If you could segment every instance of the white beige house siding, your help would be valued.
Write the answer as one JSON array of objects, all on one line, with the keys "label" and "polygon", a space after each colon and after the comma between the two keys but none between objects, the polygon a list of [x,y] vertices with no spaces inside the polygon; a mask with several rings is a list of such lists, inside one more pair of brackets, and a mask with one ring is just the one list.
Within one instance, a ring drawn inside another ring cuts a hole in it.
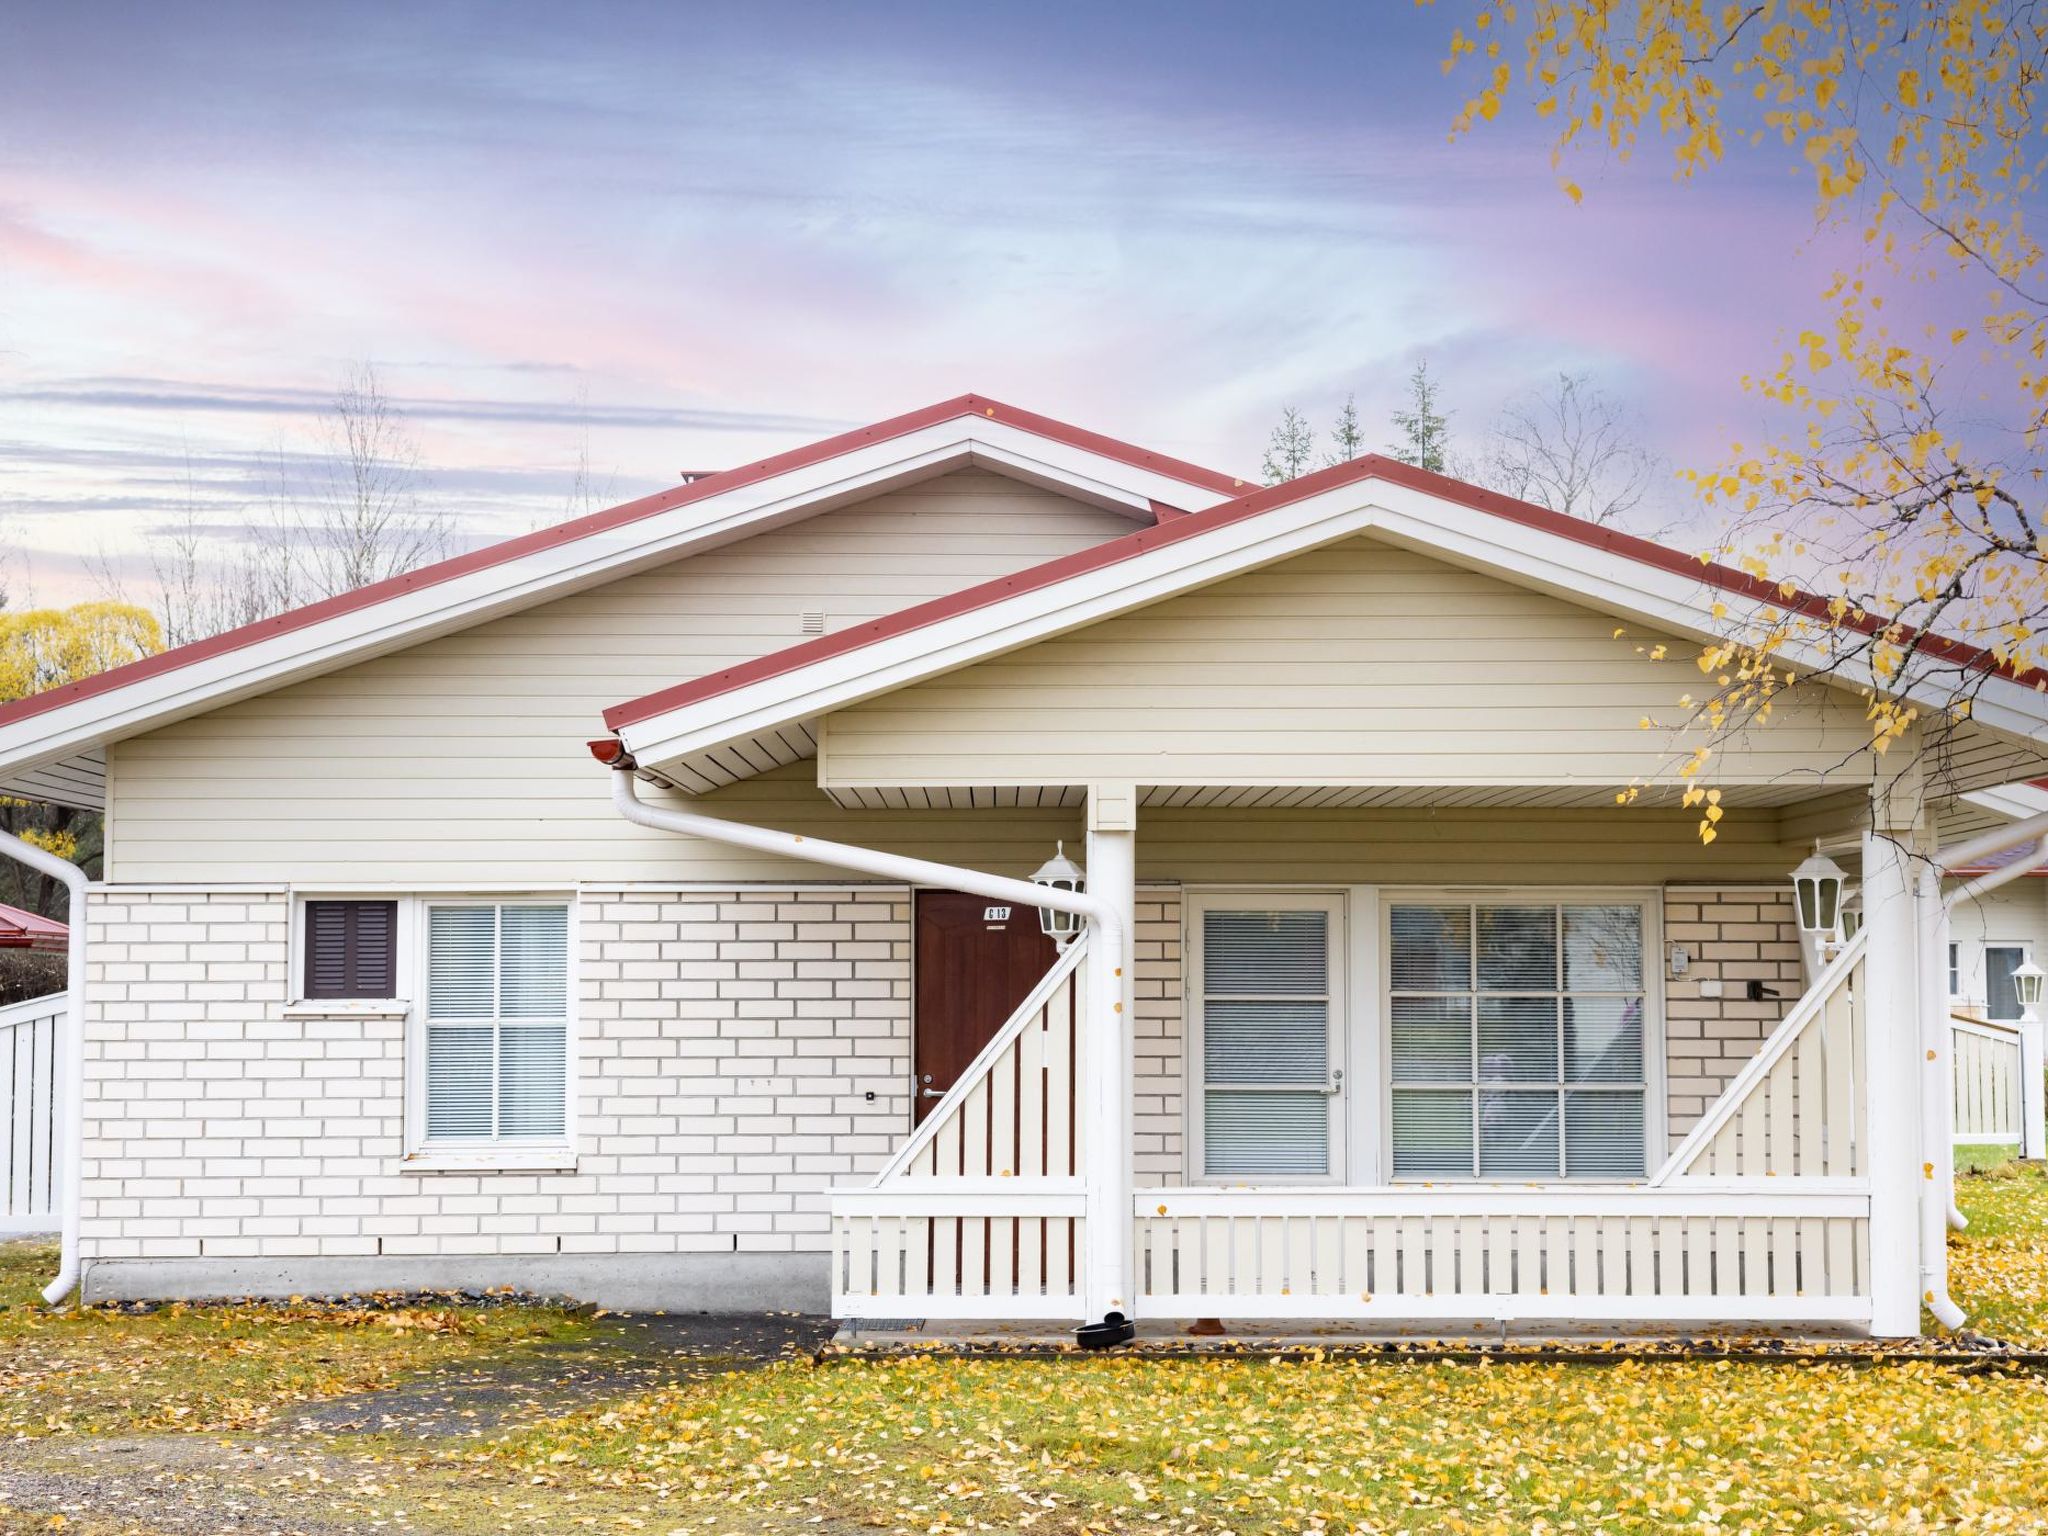
[{"label": "white beige house siding", "polygon": [[[834,786],[1057,784],[1117,780],[1148,784],[1584,784],[1593,792],[1658,772],[1672,747],[1670,730],[1642,728],[1643,719],[1682,719],[1678,696],[1700,685],[1687,643],[1651,635],[1615,637],[1616,621],[1583,607],[1362,536],[840,710],[823,721],[819,783]],[[1868,736],[1858,701],[1819,691],[1781,703],[1775,722],[1715,759],[1715,782],[1812,789]]]},{"label": "white beige house siding", "polygon": [[[823,1304],[823,1189],[878,1167],[908,1125],[910,903],[904,890],[588,891],[579,900],[577,1150],[573,1173],[404,1172],[404,1022],[394,1018],[286,1017],[289,897],[284,891],[114,888],[92,902],[82,1242],[89,1295],[355,1288],[368,1285],[522,1283],[622,1303],[689,1296],[689,1281],[748,1284],[764,1305]],[[678,1255],[737,1256],[740,1268],[677,1267]]]},{"label": "white beige house siding", "polygon": [[[108,878],[129,882],[358,882],[549,879],[814,879],[816,870],[758,860],[738,867],[707,845],[690,846],[628,826],[609,809],[607,779],[582,744],[602,732],[601,708],[798,642],[806,613],[820,613],[829,632],[1130,532],[1138,521],[983,471],[970,469],[925,482],[115,744],[109,756],[113,803]],[[769,819],[827,816],[846,829],[803,774],[748,786],[737,798]]]}]

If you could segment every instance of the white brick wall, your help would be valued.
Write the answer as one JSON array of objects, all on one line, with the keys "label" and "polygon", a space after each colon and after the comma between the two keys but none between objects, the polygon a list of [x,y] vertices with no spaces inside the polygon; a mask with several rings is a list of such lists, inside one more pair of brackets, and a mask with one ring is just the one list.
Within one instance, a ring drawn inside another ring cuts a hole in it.
[{"label": "white brick wall", "polygon": [[1134,997],[1133,1130],[1134,1179],[1139,1186],[1177,1183],[1183,1176],[1183,1066],[1184,1014],[1182,904],[1178,888],[1140,887],[1136,894]]},{"label": "white brick wall", "polygon": [[289,903],[286,894],[111,889],[93,900],[83,1233],[86,1259],[809,1250],[824,1246],[823,1188],[875,1167],[908,1124],[909,903],[906,891],[591,892],[581,902],[577,1169],[572,1173],[403,1172],[404,1023],[396,1019],[286,1019]]},{"label": "white brick wall", "polygon": [[[286,1018],[289,900],[284,893],[114,888],[92,903],[84,1232],[87,1259],[814,1251],[824,1246],[823,1189],[870,1173],[898,1144],[910,1120],[911,902],[903,889],[680,892],[645,887],[585,892],[580,903],[578,1160],[574,1173],[403,1172],[404,1022],[397,1019]],[[1801,986],[1798,942],[1785,894],[1676,889],[1665,898],[1665,938],[1691,949],[1690,976],[1666,984],[1670,1134],[1681,1137],[1791,1005]],[[1156,885],[1138,891],[1134,1134],[1137,1181],[1157,1185],[1183,1177],[1184,1008],[1181,892]],[[1777,987],[1782,999],[1751,1004],[1740,993],[1751,976]],[[1721,979],[1730,996],[1701,998],[1700,980]]]},{"label": "white brick wall", "polygon": [[[1799,939],[1789,890],[1672,889],[1667,890],[1664,908],[1665,944],[1684,944],[1690,959],[1687,977],[1666,981],[1667,1094],[1668,1131],[1673,1144],[1682,1139],[1793,1006],[1804,988]],[[1781,996],[1752,1003],[1745,998],[1747,981],[1761,980]],[[1701,996],[1702,981],[1721,981],[1723,993],[1718,999]]]}]

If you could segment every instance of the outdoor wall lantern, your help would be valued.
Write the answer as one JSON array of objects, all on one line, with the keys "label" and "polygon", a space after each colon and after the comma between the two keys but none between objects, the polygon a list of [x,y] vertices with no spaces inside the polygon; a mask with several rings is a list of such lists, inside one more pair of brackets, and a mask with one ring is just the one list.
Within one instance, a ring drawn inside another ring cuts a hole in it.
[{"label": "outdoor wall lantern", "polygon": [[1843,900],[1840,915],[1840,925],[1841,937],[1845,942],[1854,938],[1862,925],[1863,916],[1861,891],[1859,887]]},{"label": "outdoor wall lantern", "polygon": [[[1032,883],[1051,889],[1077,893],[1084,889],[1084,870],[1064,855],[1063,842],[1056,843],[1056,854],[1030,876]],[[1063,951],[1080,934],[1086,919],[1079,913],[1040,907],[1038,913],[1042,931]]]},{"label": "outdoor wall lantern", "polygon": [[2045,971],[2029,957],[2013,970],[2012,977],[2017,1002],[2023,1011],[2031,1014],[2041,1002]]},{"label": "outdoor wall lantern", "polygon": [[1841,867],[1823,854],[1816,852],[1801,863],[1792,873],[1797,920],[1801,933],[1818,938],[1833,937],[1838,929],[1845,875]]}]

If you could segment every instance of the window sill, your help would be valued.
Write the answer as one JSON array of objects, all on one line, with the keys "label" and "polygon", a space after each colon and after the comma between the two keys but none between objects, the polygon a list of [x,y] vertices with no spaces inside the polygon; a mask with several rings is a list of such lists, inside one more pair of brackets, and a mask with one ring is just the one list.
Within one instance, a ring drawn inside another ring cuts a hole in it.
[{"label": "window sill", "polygon": [[474,1150],[425,1150],[409,1153],[401,1160],[398,1171],[402,1173],[522,1172],[575,1172],[577,1155],[568,1147],[539,1147]]},{"label": "window sill", "polygon": [[410,1002],[400,999],[299,999],[286,1004],[281,1012],[284,1019],[349,1019],[382,1020],[404,1019],[410,1014]]}]

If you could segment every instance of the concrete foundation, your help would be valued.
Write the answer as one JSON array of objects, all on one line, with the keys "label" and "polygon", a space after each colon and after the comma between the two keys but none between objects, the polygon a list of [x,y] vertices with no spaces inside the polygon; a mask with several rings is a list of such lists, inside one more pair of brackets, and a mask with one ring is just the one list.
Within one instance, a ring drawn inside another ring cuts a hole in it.
[{"label": "concrete foundation", "polygon": [[678,1254],[221,1258],[99,1260],[86,1264],[82,1286],[87,1302],[345,1295],[379,1291],[475,1290],[501,1287],[623,1311],[663,1311],[738,1314],[783,1311],[822,1314],[829,1310],[827,1255],[820,1253],[686,1253]]}]

